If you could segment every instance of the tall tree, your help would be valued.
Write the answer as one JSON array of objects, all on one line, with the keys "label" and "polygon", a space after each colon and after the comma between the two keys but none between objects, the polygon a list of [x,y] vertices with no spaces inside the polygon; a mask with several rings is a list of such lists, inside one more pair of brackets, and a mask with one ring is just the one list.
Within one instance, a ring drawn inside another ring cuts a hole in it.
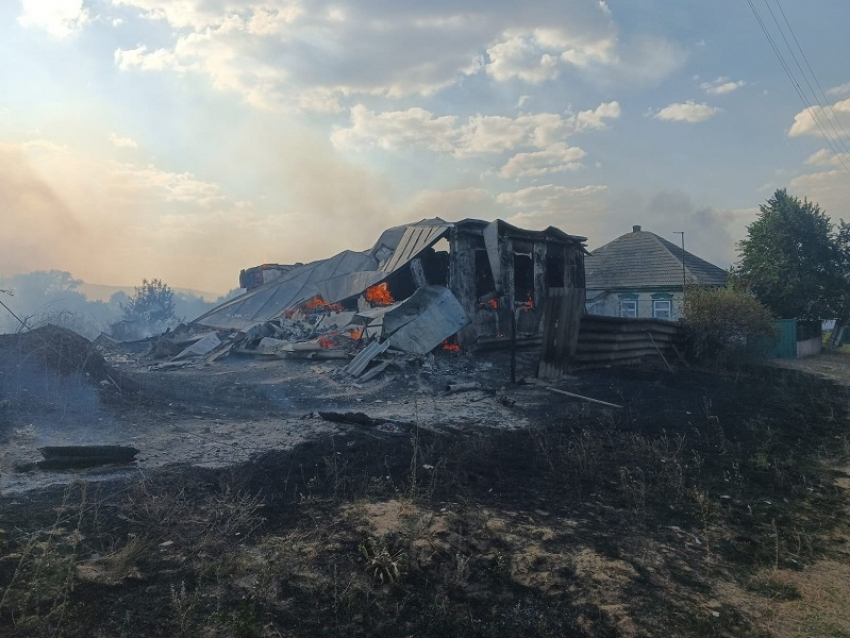
[{"label": "tall tree", "polygon": [[130,297],[128,304],[124,308],[124,319],[136,320],[146,323],[167,322],[175,318],[175,311],[174,294],[171,288],[159,279],[143,280],[142,285],[135,288],[134,295]]},{"label": "tall tree", "polygon": [[748,237],[739,243],[741,258],[735,267],[735,272],[763,304],[777,317],[815,320],[836,317],[841,311],[841,299],[847,297],[848,278],[843,275],[839,245],[839,236],[829,218],[816,203],[798,199],[782,189],[776,191],[773,197],[761,206],[758,218],[748,226]]}]

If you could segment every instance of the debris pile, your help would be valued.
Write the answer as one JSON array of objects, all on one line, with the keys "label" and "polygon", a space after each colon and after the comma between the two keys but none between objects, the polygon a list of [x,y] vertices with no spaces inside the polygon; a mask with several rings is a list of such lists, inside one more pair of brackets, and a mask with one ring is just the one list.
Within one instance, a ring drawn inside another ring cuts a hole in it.
[{"label": "debris pile", "polygon": [[68,329],[49,324],[29,331],[16,334],[0,335],[0,357],[3,361],[5,368],[34,364],[63,376],[80,375],[90,384],[107,396],[118,396],[134,390],[134,383],[109,365],[91,341]]}]

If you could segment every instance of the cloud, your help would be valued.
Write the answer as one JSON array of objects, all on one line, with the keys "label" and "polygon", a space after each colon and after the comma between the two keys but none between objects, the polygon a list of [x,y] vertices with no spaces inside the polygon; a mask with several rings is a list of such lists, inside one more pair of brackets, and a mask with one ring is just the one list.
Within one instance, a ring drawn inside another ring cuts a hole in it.
[{"label": "cloud", "polygon": [[850,165],[850,153],[841,153],[837,154],[827,149],[822,149],[810,155],[806,160],[804,164],[815,166],[840,166],[843,164]]},{"label": "cloud", "polygon": [[109,136],[109,141],[115,146],[119,148],[137,148],[137,142],[131,138],[127,137],[121,137],[112,131]]},{"label": "cloud", "polygon": [[331,138],[334,144],[341,147],[355,147],[360,145],[373,146],[389,150],[410,146],[422,146],[436,152],[450,152],[456,148],[458,133],[456,116],[444,116],[436,117],[428,111],[421,108],[412,108],[405,111],[396,111],[377,114],[361,104],[351,107],[351,126],[347,128],[339,128],[333,132]]},{"label": "cloud", "polygon": [[230,205],[235,203],[223,193],[221,187],[216,183],[200,180],[190,173],[175,173],[163,170],[151,165],[142,167],[127,163],[117,163],[109,167],[109,174],[118,179],[127,191],[127,196],[137,200],[147,196],[165,203],[171,202],[192,204],[206,208],[223,204]]},{"label": "cloud", "polygon": [[505,215],[505,208],[496,202],[491,193],[483,188],[470,187],[459,189],[452,189],[443,191],[427,190],[416,193],[407,205],[407,219],[412,220],[433,217],[438,212],[439,216],[448,221],[458,221],[473,216],[479,219],[493,220]]},{"label": "cloud", "polygon": [[511,157],[502,167],[499,172],[500,177],[509,178],[532,177],[579,169],[584,165],[579,161],[586,155],[585,151],[577,147],[570,147],[562,143],[552,145],[541,151],[518,153]]},{"label": "cloud", "polygon": [[831,88],[826,91],[827,95],[835,97],[842,97],[850,94],[850,82],[848,82]]},{"label": "cloud", "polygon": [[589,130],[602,129],[606,128],[605,119],[618,119],[621,114],[621,108],[619,102],[613,101],[607,103],[603,103],[593,110],[580,111],[575,117],[575,127],[578,132]]},{"label": "cloud", "polygon": [[569,2],[553,13],[548,0],[531,0],[522,4],[473,2],[460,6],[443,1],[427,3],[359,3],[352,0],[257,0],[248,4],[234,0],[112,0],[146,19],[161,22],[171,28],[171,44],[142,42],[134,49],[118,49],[114,63],[123,71],[196,71],[208,77],[215,88],[236,93],[253,106],[278,110],[334,112],[369,95],[396,99],[412,95],[426,96],[463,81],[469,76],[482,74],[494,82],[518,81],[533,84],[549,81],[571,68],[597,83],[654,83],[682,65],[686,55],[678,46],[660,38],[637,34],[622,38],[606,3]]},{"label": "cloud", "polygon": [[578,29],[545,25],[526,31],[507,29],[498,42],[487,49],[488,61],[484,70],[495,80],[501,82],[516,79],[532,84],[555,79],[564,69],[571,68],[583,74],[589,81],[603,85],[648,85],[655,84],[683,65],[688,54],[678,45],[660,37],[636,34],[620,40],[607,5],[599,5],[603,16],[608,20],[607,28],[585,33]]},{"label": "cloud", "polygon": [[559,72],[558,59],[549,53],[542,53],[526,38],[516,36],[494,45],[486,50],[491,62],[485,67],[488,74],[498,81],[502,82],[515,78],[534,84],[553,79],[557,77]]},{"label": "cloud", "polygon": [[149,52],[146,46],[140,46],[134,49],[117,49],[114,53],[114,61],[119,70],[126,71],[133,69],[139,69],[145,71],[161,71],[167,69],[182,73],[191,68],[180,63],[174,52],[163,49],[159,49]]},{"label": "cloud", "polygon": [[53,37],[62,38],[68,37],[78,31],[90,18],[88,11],[83,4],[83,0],[22,0],[22,12],[18,19],[19,23],[26,27],[35,27],[43,29]]},{"label": "cloud", "polygon": [[819,204],[823,210],[837,222],[838,218],[846,218],[846,212],[850,206],[850,176],[845,168],[837,162],[837,158],[833,156],[826,160],[828,164],[819,164],[826,166],[836,166],[831,169],[797,176],[788,183],[789,192],[801,198],[806,198]]},{"label": "cloud", "polygon": [[720,112],[719,108],[710,106],[704,103],[699,104],[689,100],[684,103],[673,103],[659,110],[652,118],[661,120],[694,123],[704,122]]},{"label": "cloud", "polygon": [[638,35],[626,41],[619,47],[616,65],[612,66],[610,72],[601,76],[605,84],[617,86],[626,85],[653,86],[657,84],[684,65],[688,57],[687,51],[677,44],[657,36]]},{"label": "cloud", "polygon": [[547,209],[560,206],[566,202],[576,198],[590,196],[605,191],[607,187],[603,185],[591,185],[580,187],[569,187],[549,184],[540,186],[534,186],[515,191],[503,192],[496,196],[496,201],[502,204],[516,208],[540,208]]},{"label": "cloud", "polygon": [[700,88],[710,95],[722,95],[730,93],[746,85],[746,82],[742,80],[736,81],[732,81],[727,77],[722,76],[710,81],[701,83]]},{"label": "cloud", "polygon": [[337,128],[330,137],[336,146],[353,148],[372,147],[391,149],[420,146],[435,152],[448,153],[461,157],[492,153],[499,153],[525,147],[543,150],[560,143],[568,136],[576,133],[607,128],[607,121],[620,117],[620,106],[617,102],[601,103],[597,108],[564,115],[552,113],[523,114],[513,117],[490,115],[474,115],[463,121],[455,116],[437,116],[426,110],[418,107],[405,110],[374,113],[361,104],[351,108],[351,126]]},{"label": "cloud", "polygon": [[850,130],[850,98],[826,107],[814,106],[805,109],[795,115],[794,122],[788,132],[789,137],[808,135],[823,137],[822,128],[826,131],[829,136],[839,135],[846,136],[846,131]]},{"label": "cloud", "polygon": [[602,197],[608,188],[603,185],[590,185],[582,187],[570,187],[548,184],[512,191],[506,191],[496,195],[496,202],[506,207],[508,214],[507,221],[521,227],[533,229],[542,229],[549,226],[555,226],[571,234],[587,236],[589,232],[594,232],[598,220],[603,219],[607,213]]}]

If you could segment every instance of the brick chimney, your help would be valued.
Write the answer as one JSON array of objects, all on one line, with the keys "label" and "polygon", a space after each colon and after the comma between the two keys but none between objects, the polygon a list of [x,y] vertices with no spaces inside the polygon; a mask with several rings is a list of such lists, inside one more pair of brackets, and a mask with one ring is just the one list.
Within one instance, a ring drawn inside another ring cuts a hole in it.
[{"label": "brick chimney", "polygon": [[633,225],[633,232],[638,233],[636,232],[641,232],[641,226],[639,225]]}]

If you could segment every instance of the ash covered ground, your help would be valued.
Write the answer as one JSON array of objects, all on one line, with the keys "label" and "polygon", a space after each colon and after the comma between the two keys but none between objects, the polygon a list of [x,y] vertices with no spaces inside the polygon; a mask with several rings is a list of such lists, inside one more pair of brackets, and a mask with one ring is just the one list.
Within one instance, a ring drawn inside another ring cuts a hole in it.
[{"label": "ash covered ground", "polygon": [[[842,636],[850,632],[846,598],[850,566],[847,501],[849,449],[847,389],[798,372],[768,368],[723,372],[677,366],[672,374],[663,363],[580,372],[558,381],[558,388],[624,406],[620,409],[569,399],[535,382],[509,385],[509,356],[438,353],[436,357],[401,358],[380,377],[363,384],[338,374],[338,361],[272,361],[235,357],[163,371],[143,355],[111,354],[106,358],[73,335],[58,331],[0,340],[2,370],[0,513],[0,635],[29,636],[399,636]],[[140,450],[135,464],[71,472],[15,471],[37,459],[39,446],[84,443],[131,445]],[[329,421],[318,413],[363,413],[359,423]],[[522,353],[517,376],[531,378],[536,356]],[[446,386],[476,382],[483,388],[447,394]]]}]

